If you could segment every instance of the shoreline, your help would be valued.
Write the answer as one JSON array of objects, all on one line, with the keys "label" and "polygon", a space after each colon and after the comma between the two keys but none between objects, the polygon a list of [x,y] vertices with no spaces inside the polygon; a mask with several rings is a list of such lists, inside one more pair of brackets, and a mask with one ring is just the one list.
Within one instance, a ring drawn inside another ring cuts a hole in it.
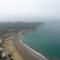
[{"label": "shoreline", "polygon": [[40,54],[34,50],[24,43],[22,39],[23,35],[23,33],[21,31],[20,33],[14,34],[10,37],[9,37],[5,40],[6,44],[9,44],[9,46],[6,45],[7,48],[6,48],[8,52],[8,55],[10,52],[12,56],[13,53],[13,56],[12,57],[16,60],[21,60],[19,59],[23,60],[21,59],[26,60],[48,60],[44,55]]},{"label": "shoreline", "polygon": [[[22,39],[18,36],[17,37],[19,38],[16,39],[14,43],[15,43],[16,47],[23,57],[25,57],[24,60],[48,60],[45,56],[40,53],[37,52],[24,43]],[[18,40],[18,41],[17,42],[17,40]]]},{"label": "shoreline", "polygon": [[22,43],[28,52],[35,56],[37,56],[39,59],[41,56],[42,59],[47,60],[49,60],[47,58],[40,53],[39,53],[33,49],[31,48],[26,44],[22,42]]}]

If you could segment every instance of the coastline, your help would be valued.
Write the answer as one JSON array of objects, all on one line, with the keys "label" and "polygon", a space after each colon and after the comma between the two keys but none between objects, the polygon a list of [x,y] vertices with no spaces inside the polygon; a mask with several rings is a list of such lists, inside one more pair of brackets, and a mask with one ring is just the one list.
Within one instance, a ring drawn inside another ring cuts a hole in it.
[{"label": "coastline", "polygon": [[[22,39],[23,34],[23,30],[22,32],[15,33],[10,37],[8,37],[5,41],[7,52],[7,54],[11,54],[14,60],[48,60],[46,57],[41,54],[40,54],[34,50],[24,43]],[[7,44],[8,44],[8,45],[7,46]],[[5,45],[4,44],[4,46],[5,46]]]},{"label": "coastline", "polygon": [[29,47],[29,46],[22,42],[22,43],[28,52],[30,53],[39,59],[42,58],[44,60],[49,60],[47,58],[40,53],[39,53],[33,49]]},{"label": "coastline", "polygon": [[37,52],[24,43],[22,39],[18,36],[17,35],[17,39],[16,37],[14,43],[19,53],[20,51],[21,54],[24,58],[24,60],[48,60],[45,56],[40,53]]}]

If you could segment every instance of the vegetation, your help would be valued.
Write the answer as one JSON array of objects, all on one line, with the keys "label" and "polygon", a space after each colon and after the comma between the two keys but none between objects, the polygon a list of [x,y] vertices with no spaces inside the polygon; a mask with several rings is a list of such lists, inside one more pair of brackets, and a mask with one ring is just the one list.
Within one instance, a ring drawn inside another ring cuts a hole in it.
[{"label": "vegetation", "polygon": [[0,36],[1,36],[8,32],[9,31],[13,31],[13,29],[16,33],[17,32],[21,30],[27,29],[31,29],[32,27],[33,30],[37,28],[40,24],[44,24],[43,23],[37,22],[25,23],[27,22],[0,22]]}]

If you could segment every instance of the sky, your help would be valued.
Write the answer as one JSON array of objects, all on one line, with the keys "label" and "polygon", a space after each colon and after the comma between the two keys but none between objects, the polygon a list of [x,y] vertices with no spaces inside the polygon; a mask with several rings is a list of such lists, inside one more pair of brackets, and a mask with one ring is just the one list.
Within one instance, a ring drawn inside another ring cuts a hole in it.
[{"label": "sky", "polygon": [[0,0],[0,22],[2,18],[6,20],[4,21],[8,21],[5,19],[9,17],[10,18],[16,17],[17,19],[18,17],[21,18],[26,18],[30,17],[28,18],[33,17],[38,17],[36,18],[41,17],[39,18],[43,17],[41,18],[55,17],[60,18],[60,0]]}]

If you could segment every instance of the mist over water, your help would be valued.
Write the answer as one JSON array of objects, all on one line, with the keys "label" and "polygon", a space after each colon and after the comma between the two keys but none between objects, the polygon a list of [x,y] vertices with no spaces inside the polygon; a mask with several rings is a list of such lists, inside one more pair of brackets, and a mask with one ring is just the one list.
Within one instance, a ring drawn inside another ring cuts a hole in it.
[{"label": "mist over water", "polygon": [[51,20],[47,21],[44,25],[41,25],[37,30],[33,32],[27,33],[24,35],[24,42],[29,46],[38,52],[43,54],[43,55],[47,56],[51,58],[56,58],[54,59],[59,60],[60,58],[60,21],[58,20],[52,20],[50,21]]}]

